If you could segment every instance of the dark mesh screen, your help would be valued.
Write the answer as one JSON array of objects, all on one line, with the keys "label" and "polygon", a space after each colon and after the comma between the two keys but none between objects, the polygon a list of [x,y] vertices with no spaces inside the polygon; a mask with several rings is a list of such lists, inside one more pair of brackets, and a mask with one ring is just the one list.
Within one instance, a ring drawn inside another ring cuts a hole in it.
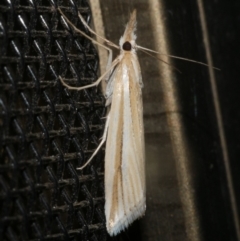
[{"label": "dark mesh screen", "polygon": [[58,78],[60,74],[69,84],[78,86],[90,83],[97,79],[98,63],[98,58],[96,50],[90,41],[73,32],[62,20],[57,9],[58,5],[77,27],[86,31],[77,16],[78,9],[89,23],[91,18],[89,4],[84,0],[59,1],[55,0],[0,0],[0,49],[1,53],[0,64],[0,132],[1,153],[0,160],[0,202],[1,218],[0,229],[0,240],[105,240],[106,236],[103,211],[104,199],[103,170],[103,153],[99,153],[91,164],[82,171],[76,171],[77,167],[85,163],[98,144],[101,136],[104,124],[104,99],[100,91],[95,88],[79,91],[70,91],[62,86]]}]

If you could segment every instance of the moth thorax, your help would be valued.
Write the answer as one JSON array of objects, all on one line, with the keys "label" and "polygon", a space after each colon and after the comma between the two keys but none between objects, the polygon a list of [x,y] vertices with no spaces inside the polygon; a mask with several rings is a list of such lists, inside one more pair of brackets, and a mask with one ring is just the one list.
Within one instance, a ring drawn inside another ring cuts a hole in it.
[{"label": "moth thorax", "polygon": [[131,43],[127,41],[122,45],[123,50],[127,51],[131,51],[132,47]]}]

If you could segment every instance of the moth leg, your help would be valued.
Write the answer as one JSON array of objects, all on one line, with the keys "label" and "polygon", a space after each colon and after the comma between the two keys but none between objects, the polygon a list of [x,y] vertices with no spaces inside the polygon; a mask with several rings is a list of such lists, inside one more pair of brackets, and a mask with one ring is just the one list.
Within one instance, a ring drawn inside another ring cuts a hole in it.
[{"label": "moth leg", "polygon": [[[107,44],[116,48],[119,49],[119,46],[116,45],[110,41],[103,37],[99,35],[92,29],[91,29],[84,19],[82,15],[81,15],[79,11],[78,12],[78,16],[86,28],[93,34],[106,42]],[[104,45],[103,46],[101,45],[103,47],[109,52],[108,57],[107,65],[106,66],[106,70],[110,68],[112,61],[113,54],[112,53],[112,49],[109,48]],[[108,81],[110,74],[111,76],[111,70],[106,76],[105,78],[107,82],[107,79]]]},{"label": "moth leg", "polygon": [[107,44],[116,48],[119,49],[119,46],[115,45],[114,43],[103,37],[99,35],[92,29],[91,29],[82,16],[78,10],[78,15],[84,25],[91,33],[105,41]]},{"label": "moth leg", "polygon": [[77,168],[77,170],[81,170],[85,168],[91,161],[98,152],[102,146],[105,142],[107,137],[107,133],[109,124],[110,116],[110,112],[109,112],[106,118],[107,118],[105,126],[104,131],[101,142],[99,144],[95,151],[93,153],[89,160],[82,166]]},{"label": "moth leg", "polygon": [[[91,29],[84,19],[80,12],[78,10],[78,16],[86,28],[93,34],[106,42],[107,44],[116,48],[119,49],[119,46],[116,45],[107,39],[99,35],[92,29]],[[112,50],[109,48],[105,46],[103,47],[107,50],[108,50],[109,53],[108,58],[106,69],[106,70],[110,68],[112,61]],[[111,73],[110,71],[109,74],[105,77],[106,81],[108,80]]]},{"label": "moth leg", "polygon": [[[66,16],[59,7],[58,9],[59,11],[68,24],[77,32],[81,34],[85,37],[89,39],[94,43],[104,48],[108,51],[108,59],[106,69],[109,69],[111,65],[112,61],[112,50],[106,46],[98,42],[79,29],[75,27],[75,26]],[[93,34],[104,40],[106,43],[118,49],[119,49],[119,47],[110,41],[97,34],[95,31],[90,28],[78,10],[78,16],[85,27]],[[106,79],[107,81],[111,73],[110,71],[108,75],[106,75]]]},{"label": "moth leg", "polygon": [[66,87],[71,90],[77,90],[77,91],[93,87],[98,85],[107,74],[113,70],[116,65],[120,62],[120,58],[118,56],[112,63],[110,67],[110,68],[107,69],[94,83],[80,87],[77,87],[71,86],[66,83],[65,82],[61,76],[59,76],[59,78],[62,84]]}]

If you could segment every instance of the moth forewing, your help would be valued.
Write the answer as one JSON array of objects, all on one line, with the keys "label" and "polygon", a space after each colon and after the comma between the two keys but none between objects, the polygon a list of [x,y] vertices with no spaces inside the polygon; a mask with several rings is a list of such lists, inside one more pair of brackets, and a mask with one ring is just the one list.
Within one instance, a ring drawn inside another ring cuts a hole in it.
[{"label": "moth forewing", "polygon": [[145,172],[144,143],[144,136],[142,117],[141,86],[137,77],[140,73],[135,73],[132,61],[128,56],[124,56],[116,71],[116,77],[114,81],[114,85],[109,126],[107,138],[105,160],[105,211],[107,228],[110,235],[115,235],[125,228],[133,221],[143,215],[145,210]]},{"label": "moth forewing", "polygon": [[120,55],[121,60],[115,71],[114,77],[112,81],[113,86],[112,101],[106,147],[105,162],[105,212],[107,229],[110,235],[115,235],[125,228],[136,219],[140,217],[145,213],[145,156],[144,145],[143,114],[141,92],[142,82],[140,69],[135,49],[135,42],[136,36],[134,32],[136,24],[136,12],[134,11],[127,26],[124,34],[120,41],[121,54]]}]

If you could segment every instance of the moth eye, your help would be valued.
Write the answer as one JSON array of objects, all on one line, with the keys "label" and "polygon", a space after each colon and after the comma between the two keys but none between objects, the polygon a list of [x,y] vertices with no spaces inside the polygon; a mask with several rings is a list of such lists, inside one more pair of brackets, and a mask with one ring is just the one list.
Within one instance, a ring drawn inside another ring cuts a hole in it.
[{"label": "moth eye", "polygon": [[129,51],[132,49],[132,46],[130,42],[126,41],[123,45],[122,47],[124,49],[122,50]]}]

